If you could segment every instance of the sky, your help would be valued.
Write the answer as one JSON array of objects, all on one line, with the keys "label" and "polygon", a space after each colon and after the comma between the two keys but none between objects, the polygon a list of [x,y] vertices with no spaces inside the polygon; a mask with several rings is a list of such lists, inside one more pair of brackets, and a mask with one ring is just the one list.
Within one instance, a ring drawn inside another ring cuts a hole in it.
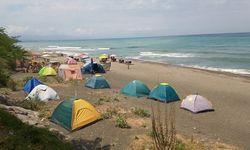
[{"label": "sky", "polygon": [[250,0],[0,0],[0,26],[5,27],[8,33],[13,36],[21,36],[21,40],[48,40],[71,39],[113,38],[132,37],[143,37],[173,35],[200,34],[217,33],[250,32]]}]

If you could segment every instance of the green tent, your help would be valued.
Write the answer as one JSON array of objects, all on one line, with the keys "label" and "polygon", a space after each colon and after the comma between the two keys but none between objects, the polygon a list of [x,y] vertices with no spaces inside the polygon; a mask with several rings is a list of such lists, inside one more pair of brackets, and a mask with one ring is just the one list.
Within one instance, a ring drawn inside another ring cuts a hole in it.
[{"label": "green tent", "polygon": [[146,84],[145,85],[142,81],[136,80],[134,80],[130,82],[125,86],[121,89],[121,93],[126,94],[124,95],[139,97],[145,96],[149,95],[150,91],[150,89],[148,88]]},{"label": "green tent", "polygon": [[47,66],[44,67],[40,70],[38,74],[40,75],[38,76],[55,76],[57,74],[55,70],[51,67]]},{"label": "green tent", "polygon": [[170,102],[180,100],[175,90],[167,83],[161,83],[156,87],[151,92],[149,96],[149,98],[159,100],[163,102]]},{"label": "green tent", "polygon": [[86,101],[82,99],[68,99],[70,100],[66,100],[60,103],[54,111],[50,120],[56,123],[69,130],[73,130],[79,128],[97,120],[101,118],[100,115],[100,113],[96,111],[96,110],[91,104]]},{"label": "green tent", "polygon": [[103,76],[99,75],[94,75],[96,76],[93,76],[88,80],[87,81],[85,85],[85,86],[90,88],[97,89],[110,88],[110,87],[107,81]]}]

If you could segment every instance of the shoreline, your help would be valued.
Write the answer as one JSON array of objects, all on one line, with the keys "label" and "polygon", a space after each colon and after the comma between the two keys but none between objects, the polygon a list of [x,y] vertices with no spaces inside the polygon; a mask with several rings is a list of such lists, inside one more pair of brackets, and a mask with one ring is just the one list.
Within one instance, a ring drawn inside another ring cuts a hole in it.
[{"label": "shoreline", "polygon": [[231,72],[222,71],[216,70],[218,71],[214,70],[210,70],[208,69],[198,68],[192,67],[173,64],[161,62],[147,60],[137,59],[132,59],[132,58],[130,59],[136,62],[147,63],[152,64],[156,64],[160,65],[173,67],[178,68],[183,68],[198,71],[196,70],[201,71],[211,73],[224,75],[232,77],[241,78],[243,78],[250,81],[250,73],[249,75],[247,74],[239,74]]},{"label": "shoreline", "polygon": [[[207,68],[222,69],[224,68],[218,68],[210,67],[206,68],[208,69],[200,67],[201,68],[197,67],[188,66],[184,64],[183,65],[173,64],[165,62],[162,62],[150,60],[146,60],[140,59],[130,58],[126,56],[124,57],[120,57],[123,58],[128,59],[139,62],[150,63],[166,65],[175,67],[179,67],[184,68],[198,70],[213,73],[221,74],[229,76],[244,78],[248,80],[250,80],[250,72],[249,74],[230,72],[231,71],[215,70],[209,69]],[[49,52],[54,53],[56,54],[61,53],[65,55],[68,55],[70,53],[74,54],[71,52],[66,52],[68,51],[62,52],[62,51],[40,50],[27,50],[30,51],[32,53],[39,53],[42,57],[44,51],[45,52]],[[82,52],[78,51],[80,52],[74,52],[79,54]],[[84,51],[81,53],[85,53],[89,51]],[[95,57],[99,57],[97,56],[89,56],[95,58]],[[234,70],[233,68],[232,70]],[[242,70],[244,70],[243,68]]]}]

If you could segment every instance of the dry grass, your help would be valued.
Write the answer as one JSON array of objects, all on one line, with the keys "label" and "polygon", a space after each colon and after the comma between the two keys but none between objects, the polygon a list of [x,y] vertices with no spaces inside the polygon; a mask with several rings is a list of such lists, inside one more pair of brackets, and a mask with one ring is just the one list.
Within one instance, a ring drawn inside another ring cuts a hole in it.
[{"label": "dry grass", "polygon": [[[156,108],[153,107],[153,105],[151,105],[152,109],[152,133],[154,144],[155,149],[160,150],[174,150],[176,145],[176,139],[175,120],[175,108],[174,104],[160,104],[164,105],[164,110],[163,114],[160,108],[159,104],[158,102]],[[167,108],[170,107],[169,109]]]}]

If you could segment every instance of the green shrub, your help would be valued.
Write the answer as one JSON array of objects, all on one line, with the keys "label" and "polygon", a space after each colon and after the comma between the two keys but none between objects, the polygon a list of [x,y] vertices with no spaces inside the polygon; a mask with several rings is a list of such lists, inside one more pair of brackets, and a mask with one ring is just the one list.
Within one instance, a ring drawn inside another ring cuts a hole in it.
[{"label": "green shrub", "polygon": [[115,108],[108,108],[107,107],[106,112],[102,113],[102,115],[101,115],[103,119],[109,119],[113,117],[114,115],[118,115],[118,110]]},{"label": "green shrub", "polygon": [[45,106],[45,102],[44,102],[37,100],[25,100],[21,102],[20,105],[24,108],[36,111],[40,110]]},{"label": "green shrub", "polygon": [[59,140],[55,135],[44,128],[39,128],[22,123],[22,122],[13,115],[9,114],[11,113],[6,112],[0,108],[0,124],[1,130],[5,131],[8,133],[3,137],[5,138],[0,137],[0,149],[7,150],[29,150],[27,149],[44,150],[72,150],[75,148],[69,143],[67,143]]},{"label": "green shrub", "polygon": [[94,104],[98,105],[102,105],[104,102],[111,102],[112,101],[110,97],[105,97],[107,96],[99,98],[97,102]]},{"label": "green shrub", "polygon": [[64,81],[62,77],[56,76],[54,76],[54,79],[59,83],[63,83],[63,81]]},{"label": "green shrub", "polygon": [[11,89],[12,91],[16,91],[17,89],[17,84],[14,80],[10,78],[7,83],[7,87]]},{"label": "green shrub", "polygon": [[33,78],[32,76],[27,76],[22,79],[23,83],[23,87],[26,83],[26,82]]},{"label": "green shrub", "polygon": [[5,69],[1,69],[0,67],[0,87],[7,86],[7,85],[9,78],[9,74],[6,70],[5,72]]},{"label": "green shrub", "polygon": [[42,82],[47,82],[47,76],[39,76],[38,79]]},{"label": "green shrub", "polygon": [[141,108],[137,108],[137,107],[133,109],[132,108],[132,112],[137,115],[141,117],[150,117],[150,115],[149,111]]},{"label": "green shrub", "polygon": [[129,126],[125,118],[121,116],[118,116],[116,120],[116,125],[114,126],[121,128],[131,128],[131,126]]},{"label": "green shrub", "polygon": [[184,144],[179,140],[176,141],[175,150],[186,150],[187,149],[185,145],[186,144]]}]

